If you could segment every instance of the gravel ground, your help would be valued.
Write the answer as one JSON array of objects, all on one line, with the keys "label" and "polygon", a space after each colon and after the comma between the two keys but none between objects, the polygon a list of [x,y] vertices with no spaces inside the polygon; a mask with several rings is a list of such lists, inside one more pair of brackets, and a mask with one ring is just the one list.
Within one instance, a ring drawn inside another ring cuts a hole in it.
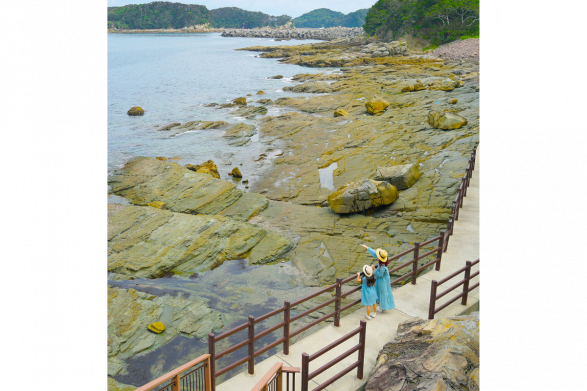
[{"label": "gravel ground", "polygon": [[467,60],[479,64],[479,39],[472,38],[462,41],[457,41],[449,43],[427,53],[429,55],[443,59],[458,60]]}]

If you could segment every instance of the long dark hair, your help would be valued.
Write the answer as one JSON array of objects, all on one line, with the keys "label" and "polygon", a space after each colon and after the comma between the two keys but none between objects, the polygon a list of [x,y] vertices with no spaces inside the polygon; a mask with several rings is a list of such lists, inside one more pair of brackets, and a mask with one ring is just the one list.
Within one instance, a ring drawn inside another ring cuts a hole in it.
[{"label": "long dark hair", "polygon": [[372,287],[375,283],[376,279],[375,280],[375,275],[373,274],[369,277],[363,272],[360,273],[362,277],[366,277],[367,281],[367,285],[368,287]]}]

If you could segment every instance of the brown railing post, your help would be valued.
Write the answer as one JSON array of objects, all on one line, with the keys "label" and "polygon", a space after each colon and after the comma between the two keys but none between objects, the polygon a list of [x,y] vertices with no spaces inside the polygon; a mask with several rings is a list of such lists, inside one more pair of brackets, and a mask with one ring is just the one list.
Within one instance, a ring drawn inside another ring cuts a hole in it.
[{"label": "brown railing post", "polygon": [[249,318],[248,336],[249,340],[248,353],[250,357],[248,363],[248,373],[252,375],[253,373],[254,375],[254,355],[255,351],[254,346],[254,317],[250,315]]},{"label": "brown railing post", "polygon": [[285,321],[284,330],[284,337],[285,339],[283,343],[283,351],[284,355],[288,355],[289,353],[289,336],[290,314],[290,302],[286,300],[284,303],[285,308],[284,315],[284,323]]},{"label": "brown railing post", "polygon": [[362,320],[360,322],[361,329],[359,338],[359,342],[361,346],[359,350],[359,360],[358,358],[359,364],[357,370],[357,375],[358,379],[362,380],[363,378],[364,361],[365,355],[366,333],[366,321]]},{"label": "brown railing post", "polygon": [[445,231],[440,231],[440,236],[439,243],[438,245],[439,249],[437,253],[437,260],[435,268],[436,272],[440,270],[442,254],[444,250],[444,241]]},{"label": "brown railing post", "polygon": [[278,371],[277,378],[277,391],[282,391],[283,387],[283,374],[282,369],[281,367]]},{"label": "brown railing post", "polygon": [[419,247],[419,243],[417,242],[415,243],[414,252],[414,260],[412,266],[412,277],[411,282],[414,286],[416,284],[417,272],[418,267]]},{"label": "brown railing post", "polygon": [[211,376],[210,357],[207,358],[207,363],[205,371],[205,391],[211,391],[211,381],[212,377]]},{"label": "brown railing post", "polygon": [[301,391],[308,391],[308,386],[309,364],[309,356],[305,351],[302,355],[301,381]]},{"label": "brown railing post", "polygon": [[336,295],[337,299],[335,302],[335,309],[336,313],[334,316],[334,326],[336,327],[340,327],[340,317],[341,315],[340,310],[341,306],[342,282],[342,278],[336,278]]},{"label": "brown railing post", "polygon": [[430,302],[429,305],[429,315],[428,319],[434,319],[435,311],[435,307],[437,291],[437,281],[433,280],[431,284]]},{"label": "brown railing post", "polygon": [[466,267],[464,280],[463,289],[463,296],[461,302],[462,306],[467,304],[468,293],[469,287],[469,283],[471,267],[471,261],[466,261]]},{"label": "brown railing post", "polygon": [[[452,208],[451,215],[455,217],[457,216],[458,210],[458,205],[457,201],[453,201],[452,204]],[[457,192],[457,196],[459,192],[459,190],[458,189]],[[452,236],[452,231],[451,234]]]},{"label": "brown railing post", "polygon": [[215,341],[215,337],[213,333],[209,333],[208,344],[209,345],[210,363],[209,367],[210,373],[210,386],[211,390],[209,391],[215,391]]}]

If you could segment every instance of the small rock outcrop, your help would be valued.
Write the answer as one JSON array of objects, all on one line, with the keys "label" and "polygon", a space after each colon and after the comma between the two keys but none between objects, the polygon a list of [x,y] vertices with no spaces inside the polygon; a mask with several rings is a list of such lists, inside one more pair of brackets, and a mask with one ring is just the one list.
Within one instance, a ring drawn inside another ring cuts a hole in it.
[{"label": "small rock outcrop", "polygon": [[416,319],[401,323],[398,327],[397,335],[394,342],[387,343],[379,353],[376,364],[367,381],[365,391],[409,391],[414,390],[431,391],[446,390],[479,391],[479,316],[463,316],[435,320]]},{"label": "small rock outcrop", "polygon": [[428,124],[434,128],[446,130],[458,129],[465,125],[469,122],[463,117],[451,111],[430,111],[428,114]]},{"label": "small rock outcrop", "polygon": [[416,83],[412,85],[409,85],[405,87],[400,91],[402,92],[412,92],[416,91],[425,90],[426,88],[423,83],[419,82]]},{"label": "small rock outcrop", "polygon": [[165,209],[165,207],[166,203],[161,201],[155,201],[153,202],[147,203],[146,205],[154,208],[161,209]]},{"label": "small rock outcrop", "polygon": [[283,75],[277,75],[269,77],[269,79],[282,79],[283,77]]},{"label": "small rock outcrop", "polygon": [[198,165],[186,164],[185,167],[195,172],[209,175],[215,178],[220,179],[220,175],[214,161],[210,160]]},{"label": "small rock outcrop", "polygon": [[236,178],[242,178],[242,175],[238,167],[234,167],[232,171],[228,174]]},{"label": "small rock outcrop", "polygon": [[162,322],[156,322],[152,323],[147,326],[148,330],[149,330],[157,334],[159,334],[163,332],[166,328]]},{"label": "small rock outcrop", "polygon": [[144,111],[141,107],[137,106],[133,107],[126,113],[130,116],[140,116],[144,115]]},{"label": "small rock outcrop", "polygon": [[240,106],[246,106],[247,104],[246,97],[240,97],[233,100],[233,103]]},{"label": "small rock outcrop", "polygon": [[263,99],[261,99],[256,102],[259,103],[263,105],[270,105],[272,102],[272,100],[267,98]]},{"label": "small rock outcrop", "polygon": [[284,29],[266,28],[242,29],[225,29],[220,36],[227,37],[253,37],[268,38],[291,39],[310,39],[325,40],[347,38],[351,38],[366,35],[362,27],[331,27],[331,28],[307,30],[303,29],[288,28]]},{"label": "small rock outcrop", "polygon": [[347,116],[349,116],[349,114],[346,110],[342,109],[339,109],[334,112],[334,117]]},{"label": "small rock outcrop", "polygon": [[266,94],[264,91],[260,90],[255,94],[259,95],[263,95]]},{"label": "small rock outcrop", "polygon": [[241,146],[245,145],[249,143],[251,137],[257,133],[256,127],[254,125],[239,123],[226,130],[226,131],[223,137],[228,140],[228,143],[233,146]]},{"label": "small rock outcrop", "polygon": [[328,202],[331,210],[337,213],[349,213],[360,212],[378,206],[391,204],[398,198],[399,194],[395,186],[383,181],[378,181],[366,179],[360,182],[355,182],[339,188],[337,191],[328,196]]},{"label": "small rock outcrop", "polygon": [[265,106],[244,106],[239,109],[231,113],[231,114],[236,116],[243,117],[246,119],[252,119],[256,117],[258,115],[263,115],[267,114],[268,110]]},{"label": "small rock outcrop", "polygon": [[375,179],[379,181],[385,181],[396,187],[399,190],[404,190],[410,187],[419,179],[422,174],[419,169],[417,164],[407,164],[405,165],[386,167],[378,167],[376,173]]},{"label": "small rock outcrop", "polygon": [[389,105],[390,104],[386,101],[382,99],[375,99],[377,100],[368,101],[365,105],[366,108],[369,114],[376,115],[381,115]]}]

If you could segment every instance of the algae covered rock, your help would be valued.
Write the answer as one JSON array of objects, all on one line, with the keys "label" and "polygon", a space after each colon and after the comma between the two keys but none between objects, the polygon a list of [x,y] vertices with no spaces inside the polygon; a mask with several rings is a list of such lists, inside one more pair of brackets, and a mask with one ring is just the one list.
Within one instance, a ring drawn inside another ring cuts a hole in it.
[{"label": "algae covered rock", "polygon": [[147,326],[148,330],[149,330],[157,334],[159,334],[163,332],[166,328],[162,322],[156,322],[152,323]]},{"label": "algae covered rock", "polygon": [[148,206],[159,209],[165,209],[165,202],[158,201],[154,201],[154,202],[147,203],[147,207]]},{"label": "algae covered rock", "polygon": [[391,204],[398,198],[399,194],[396,187],[386,182],[368,179],[359,182],[351,183],[338,189],[338,190],[328,196],[328,202],[331,210],[337,213],[350,213],[363,211],[378,206]]},{"label": "algae covered rock", "polygon": [[450,104],[454,104],[458,103],[458,99],[454,98],[455,99],[451,99],[447,102]]},{"label": "algae covered rock", "polygon": [[234,104],[241,106],[246,106],[247,104],[246,98],[245,97],[241,97],[234,100],[233,101]]},{"label": "algae covered rock", "polygon": [[235,146],[240,146],[245,145],[249,142],[251,137],[257,133],[256,127],[254,125],[239,123],[226,130],[226,131],[223,137],[228,140],[229,144]]},{"label": "algae covered rock", "polygon": [[156,201],[166,202],[166,209],[171,211],[192,214],[219,214],[228,215],[225,211],[230,208],[233,214],[238,214],[242,220],[246,220],[255,215],[261,210],[267,207],[269,201],[263,196],[257,197],[252,203],[248,196],[245,200],[240,200],[243,196],[248,194],[241,191],[232,183],[214,178],[210,175],[194,172],[174,162],[162,161],[148,157],[134,157],[128,161],[122,169],[116,171],[109,179],[108,183],[111,187],[111,192],[126,198],[131,203],[137,205],[144,205]]},{"label": "algae covered rock", "polygon": [[232,171],[228,174],[236,178],[242,178],[242,175],[238,167],[234,167]]},{"label": "algae covered rock", "polygon": [[268,99],[261,99],[256,102],[259,103],[263,105],[270,105],[272,102],[272,100],[267,98]]},{"label": "algae covered rock", "polygon": [[260,90],[255,94],[259,95],[263,95],[266,94],[264,91]]},{"label": "algae covered rock", "polygon": [[434,128],[446,130],[458,129],[465,125],[469,122],[463,117],[451,111],[430,111],[428,114],[428,124]]},{"label": "algae covered rock", "polygon": [[381,115],[389,105],[389,104],[386,100],[382,99],[375,99],[377,100],[368,101],[365,105],[366,108],[369,114],[376,115]]},{"label": "algae covered rock", "polygon": [[190,170],[199,173],[209,175],[215,178],[220,179],[220,175],[214,161],[210,160],[198,165],[186,164],[185,167]]},{"label": "algae covered rock", "polygon": [[334,117],[347,116],[349,116],[349,114],[346,110],[342,109],[339,109],[334,112]]},{"label": "algae covered rock", "polygon": [[126,113],[130,116],[140,116],[144,115],[144,111],[141,107],[137,106],[133,107]]},{"label": "algae covered rock", "polygon": [[412,85],[409,85],[405,87],[400,91],[402,92],[411,92],[418,91],[426,89],[426,85],[425,87],[424,84],[420,82],[418,82]]},{"label": "algae covered rock", "polygon": [[245,106],[247,107],[242,107],[232,113],[234,115],[246,118],[247,119],[252,119],[258,115],[263,115],[267,114],[268,110],[265,106]]},{"label": "algae covered rock", "polygon": [[404,190],[410,187],[419,179],[422,174],[419,169],[417,164],[408,164],[404,165],[387,167],[378,167],[376,172],[375,179],[379,181],[385,181],[396,187],[399,190]]},{"label": "algae covered rock", "polygon": [[268,78],[270,79],[282,79],[283,77],[283,75],[276,75],[274,76]]},{"label": "algae covered rock", "polygon": [[479,316],[462,316],[435,320],[414,319],[399,324],[395,341],[387,343],[378,354],[376,364],[367,381],[365,391],[398,391],[425,390],[429,391],[448,390],[479,391]]},{"label": "algae covered rock", "polygon": [[[158,278],[169,272],[182,272],[191,273],[209,270],[227,260],[246,258],[251,251],[259,246],[255,251],[254,262],[263,263],[274,261],[292,248],[293,244],[288,238],[270,230],[236,220],[239,217],[245,218],[251,215],[248,209],[260,209],[263,201],[262,195],[246,194],[242,202],[246,204],[229,212],[236,218],[230,218],[218,215],[191,215],[152,208],[118,204],[108,204],[108,257],[107,266],[109,272],[137,278]],[[268,242],[263,240],[269,236],[275,238]],[[245,216],[237,216],[241,212]]]}]

